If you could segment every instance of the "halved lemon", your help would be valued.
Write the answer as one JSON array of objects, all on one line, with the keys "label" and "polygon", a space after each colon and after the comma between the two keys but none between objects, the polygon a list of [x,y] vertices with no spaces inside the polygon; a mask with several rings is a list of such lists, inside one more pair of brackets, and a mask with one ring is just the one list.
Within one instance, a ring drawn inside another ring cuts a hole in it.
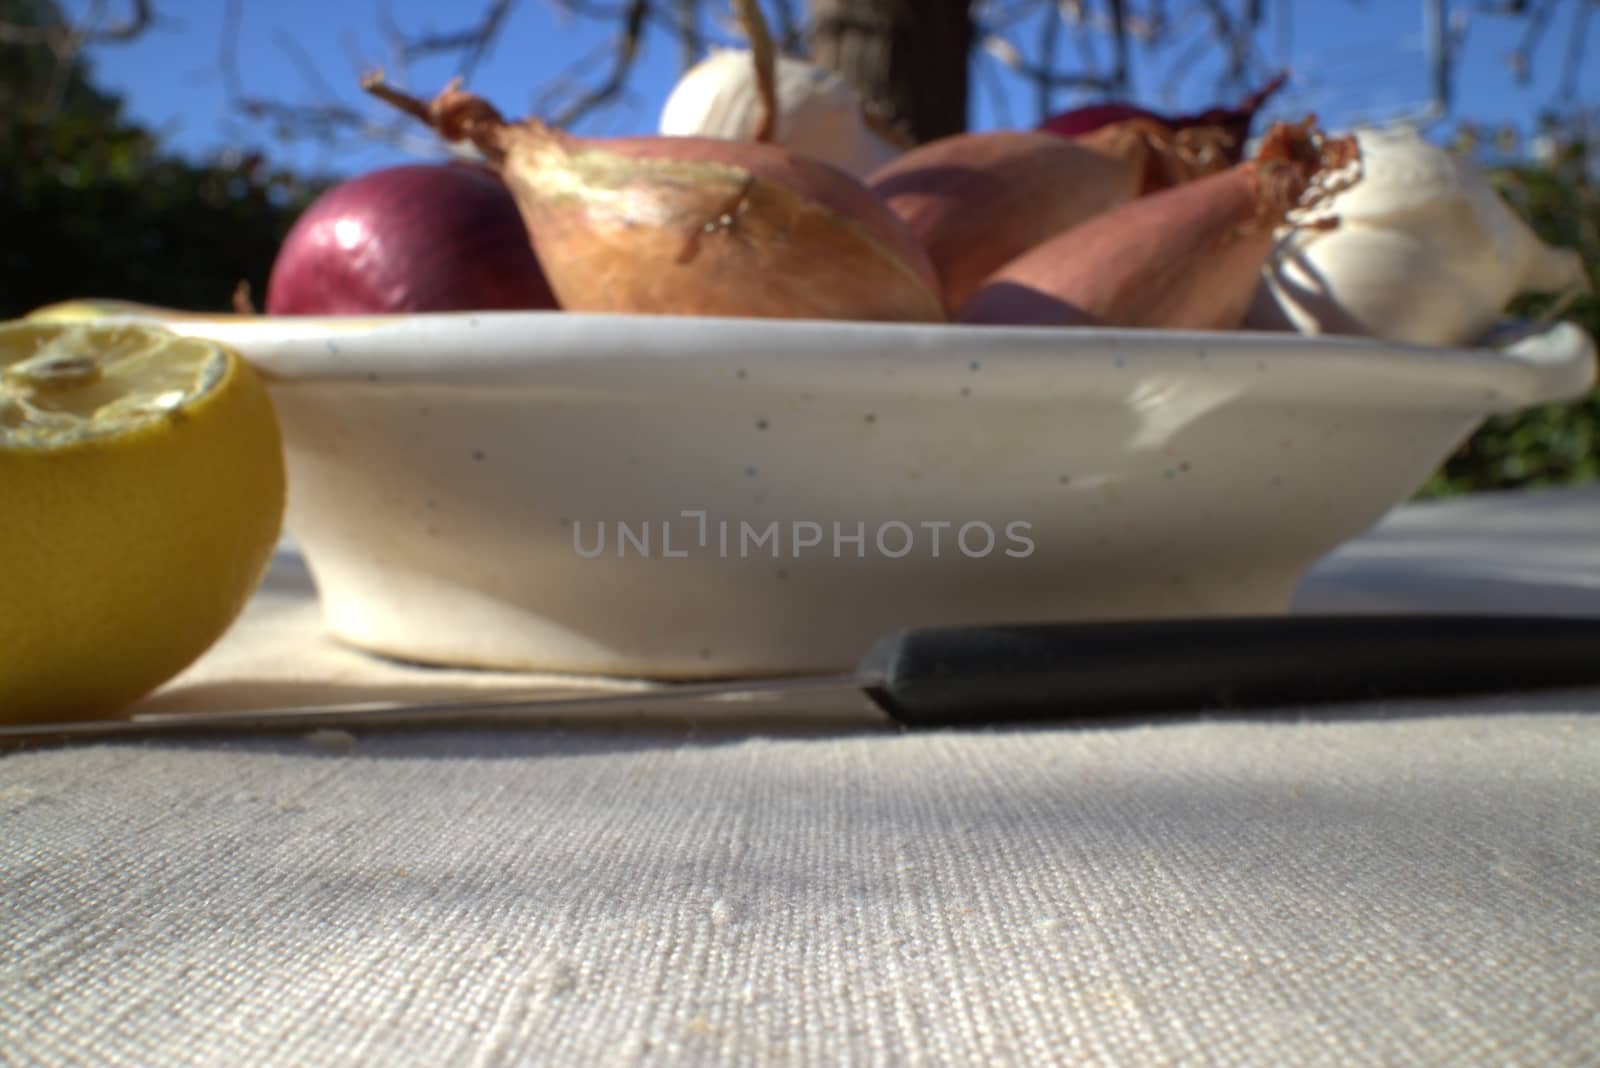
[{"label": "halved lemon", "polygon": [[280,432],[267,392],[257,375],[237,354],[213,341],[183,337],[144,323],[18,321],[0,325],[0,705],[0,721],[31,722],[115,714],[186,667],[223,634],[256,588],[269,562],[282,523],[286,485]]},{"label": "halved lemon", "polygon": [[53,303],[33,309],[24,316],[25,321],[78,322],[114,317],[143,319],[159,323],[212,321],[229,322],[252,318],[234,313],[189,311],[111,298],[78,298]]},{"label": "halved lemon", "polygon": [[29,321],[78,322],[110,317],[132,317],[165,318],[158,313],[166,310],[133,302],[106,298],[83,298],[57,302],[31,310],[24,318]]}]

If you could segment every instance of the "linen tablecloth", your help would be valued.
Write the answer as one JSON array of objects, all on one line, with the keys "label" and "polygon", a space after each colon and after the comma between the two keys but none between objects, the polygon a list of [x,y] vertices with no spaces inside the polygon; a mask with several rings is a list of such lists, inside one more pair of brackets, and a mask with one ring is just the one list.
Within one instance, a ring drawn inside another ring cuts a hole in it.
[{"label": "linen tablecloth", "polygon": [[[252,1064],[1600,1064],[1600,691],[1274,712],[1235,719],[904,733],[857,705],[763,720],[568,721],[532,730],[436,730],[83,744],[0,755],[0,1064]],[[1300,591],[1302,610],[1469,607],[1600,613],[1600,492],[1582,490],[1406,508],[1320,566]],[[523,677],[430,672],[374,660],[322,639],[305,571],[285,552],[239,627],[148,707],[182,708],[527,686]]]}]

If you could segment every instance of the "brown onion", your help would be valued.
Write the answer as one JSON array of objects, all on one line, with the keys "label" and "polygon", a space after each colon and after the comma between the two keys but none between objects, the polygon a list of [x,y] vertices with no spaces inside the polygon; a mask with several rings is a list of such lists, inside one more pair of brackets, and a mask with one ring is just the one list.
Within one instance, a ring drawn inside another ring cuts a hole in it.
[{"label": "brown onion", "polygon": [[1326,195],[1338,181],[1351,181],[1350,166],[1360,161],[1354,138],[1323,139],[1309,118],[1304,123],[1274,125],[1254,159],[1205,178],[1128,203],[1051,239],[1010,263],[993,275],[960,312],[964,322],[1027,325],[1096,325],[1182,329],[1236,329],[1241,323],[1274,242],[1274,231],[1294,210]]},{"label": "brown onion", "polygon": [[563,308],[568,311],[869,320],[938,321],[945,318],[934,270],[921,246],[883,202],[849,175],[771,144],[674,137],[587,139],[556,131],[535,120],[509,124],[488,102],[451,86],[427,104],[373,79],[363,84],[377,96],[430,124],[447,140],[473,142],[501,174],[515,196],[528,233]]}]

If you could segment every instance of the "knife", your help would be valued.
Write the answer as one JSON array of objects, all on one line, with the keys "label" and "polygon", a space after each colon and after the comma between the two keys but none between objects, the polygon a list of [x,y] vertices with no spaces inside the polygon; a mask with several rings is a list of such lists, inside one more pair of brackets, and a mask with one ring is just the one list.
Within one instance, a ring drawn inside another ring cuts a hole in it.
[{"label": "knife", "polygon": [[777,699],[812,701],[852,694],[865,698],[895,722],[913,728],[971,726],[1045,720],[1088,722],[1165,713],[1200,715],[1228,710],[1487,693],[1600,684],[1600,618],[1453,614],[1386,614],[1378,615],[1268,616],[1109,622],[911,628],[888,635],[871,647],[855,671],[847,674],[664,684],[629,693],[481,696],[443,703],[372,702],[219,713],[152,714],[125,720],[0,726],[0,743],[200,731],[300,731],[317,728],[536,719],[576,712],[625,712],[676,704],[754,704]]}]

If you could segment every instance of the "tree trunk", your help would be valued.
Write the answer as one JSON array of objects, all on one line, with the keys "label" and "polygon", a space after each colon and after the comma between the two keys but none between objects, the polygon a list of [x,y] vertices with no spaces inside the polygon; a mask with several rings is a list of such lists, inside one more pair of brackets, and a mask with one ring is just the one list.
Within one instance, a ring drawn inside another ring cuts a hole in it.
[{"label": "tree trunk", "polygon": [[882,116],[899,125],[918,143],[966,130],[968,112],[969,62],[975,34],[971,0],[810,0],[810,58],[843,74]]}]

